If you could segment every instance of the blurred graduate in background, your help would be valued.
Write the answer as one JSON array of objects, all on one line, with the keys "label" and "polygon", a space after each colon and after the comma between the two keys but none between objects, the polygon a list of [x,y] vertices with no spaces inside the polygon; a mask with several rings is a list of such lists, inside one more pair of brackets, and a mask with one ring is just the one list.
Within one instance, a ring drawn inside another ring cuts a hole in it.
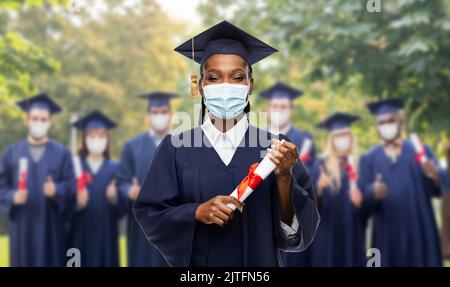
[{"label": "blurred graduate in background", "polygon": [[28,129],[28,134],[27,138],[7,148],[0,162],[0,207],[6,214],[9,222],[10,244],[10,266],[65,266],[67,245],[65,225],[70,206],[74,203],[76,186],[72,163],[71,154],[65,147],[49,139],[48,134],[52,121],[52,116],[62,109],[45,94],[40,94],[17,103],[19,107],[27,113],[26,122]]},{"label": "blurred graduate in background", "polygon": [[[279,82],[258,94],[261,97],[268,100],[268,112],[270,123],[269,131],[276,135],[281,134],[286,135],[296,146],[300,153],[300,159],[309,173],[311,174],[315,159],[315,146],[312,134],[306,131],[302,131],[293,126],[291,122],[293,114],[295,111],[293,100],[297,98],[303,94],[303,92],[280,82]],[[302,266],[309,266],[309,252],[308,249],[301,252],[296,252],[282,253],[284,264],[289,267]]]},{"label": "blurred graduate in background", "polygon": [[[182,44],[174,50],[200,64],[200,81],[198,87],[194,76],[192,91],[194,95],[199,87],[202,103],[201,126],[164,139],[156,154],[133,209],[135,216],[151,243],[159,248],[171,266],[281,266],[279,250],[302,251],[313,241],[319,219],[311,181],[303,165],[299,162],[296,146],[284,136],[279,137],[248,124],[247,114],[250,110],[248,98],[253,92],[252,65],[274,53],[276,50],[230,23],[223,21]],[[272,143],[272,148],[269,152],[269,158],[277,166],[246,200],[244,208],[237,198],[229,196],[244,178],[253,178],[249,168],[260,162]],[[234,212],[230,205],[234,205],[240,211]],[[282,145],[276,138],[287,140]]]},{"label": "blurred graduate in background", "polygon": [[389,99],[367,104],[369,109],[376,117],[376,127],[382,142],[374,146],[361,158],[360,169],[359,185],[363,193],[363,205],[373,216],[373,226],[372,247],[380,249],[381,255],[381,266],[441,266],[442,262],[439,235],[434,215],[431,199],[435,196],[441,196],[446,189],[446,174],[438,165],[432,151],[427,145],[423,146],[423,152],[418,153],[410,140],[403,140],[401,136],[403,121],[399,111],[403,106],[403,102],[399,99]]},{"label": "blurred graduate in background", "polygon": [[291,122],[293,114],[295,111],[295,107],[293,101],[295,99],[303,94],[303,92],[278,81],[276,84],[260,93],[261,97],[269,100],[268,109],[270,124],[269,131],[275,135],[282,134],[287,136],[297,147],[301,154],[302,148],[306,153],[302,155],[300,154],[302,162],[309,171],[312,167],[315,159],[315,146],[313,137],[310,132],[300,130],[293,126]]},{"label": "blurred graduate in background", "polygon": [[322,221],[317,232],[316,238],[308,250],[310,258],[309,266],[324,267],[340,267],[365,266],[365,234],[367,217],[362,208],[362,194],[356,185],[358,162],[358,148],[357,139],[351,130],[350,125],[360,117],[342,113],[335,113],[319,124],[320,128],[326,129],[329,133],[327,146],[323,156],[317,160],[312,173],[315,179],[317,200]]},{"label": "blurred graduate in background", "polygon": [[76,171],[80,166],[81,173],[77,175],[78,184],[77,199],[74,214],[70,226],[70,237],[71,247],[79,248],[81,255],[81,267],[112,267],[119,266],[119,258],[118,227],[120,218],[127,212],[123,198],[116,188],[116,178],[118,170],[118,163],[110,159],[110,151],[111,139],[108,131],[116,127],[114,122],[99,111],[95,111],[76,121],[73,125],[83,131],[82,144],[79,153],[79,162],[74,164]]},{"label": "blurred graduate in background", "polygon": [[122,150],[118,180],[120,192],[128,199],[127,239],[128,253],[128,266],[133,267],[163,267],[168,265],[158,250],[149,244],[143,232],[137,223],[131,210],[132,206],[138,195],[141,186],[152,161],[155,151],[162,140],[170,131],[170,126],[172,114],[170,100],[176,97],[174,94],[162,92],[152,92],[139,97],[148,101],[147,116],[146,118],[149,130],[139,135],[125,143]]}]

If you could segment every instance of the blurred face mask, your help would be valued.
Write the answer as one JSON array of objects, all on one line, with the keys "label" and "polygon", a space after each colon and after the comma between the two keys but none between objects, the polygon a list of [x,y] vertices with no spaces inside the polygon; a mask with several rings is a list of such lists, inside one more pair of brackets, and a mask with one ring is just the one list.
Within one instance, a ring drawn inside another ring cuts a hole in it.
[{"label": "blurred face mask", "polygon": [[346,135],[342,136],[338,136],[333,138],[333,144],[337,151],[342,152],[347,152],[350,148],[351,144],[351,140],[350,136]]},{"label": "blurred face mask", "polygon": [[41,139],[47,136],[49,128],[50,128],[50,122],[32,121],[30,121],[29,126],[29,132],[32,137],[36,139]]},{"label": "blurred face mask", "polygon": [[378,130],[382,138],[387,141],[391,141],[395,139],[397,137],[399,129],[399,127],[398,123],[390,123],[386,124],[378,125]]},{"label": "blurred face mask", "polygon": [[286,112],[271,112],[270,117],[270,121],[272,126],[277,127],[283,127],[288,123],[289,119],[289,114]]},{"label": "blurred face mask", "polygon": [[106,137],[87,137],[86,142],[87,150],[88,148],[89,153],[97,155],[100,155],[104,153],[107,147],[107,145],[108,141]]},{"label": "blurred face mask", "polygon": [[168,114],[157,114],[151,116],[151,125],[154,130],[158,131],[162,131],[166,129],[169,125],[170,121],[170,115]]},{"label": "blurred face mask", "polygon": [[221,119],[232,119],[236,117],[244,110],[248,103],[247,98],[249,90],[249,85],[232,84],[225,83],[221,84],[208,85],[203,87],[205,106],[213,115]]}]

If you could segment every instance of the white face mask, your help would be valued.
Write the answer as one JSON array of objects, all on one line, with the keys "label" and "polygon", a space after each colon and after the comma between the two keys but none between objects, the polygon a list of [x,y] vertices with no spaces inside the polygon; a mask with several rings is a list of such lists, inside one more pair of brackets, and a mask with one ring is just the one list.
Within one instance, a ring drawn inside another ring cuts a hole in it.
[{"label": "white face mask", "polygon": [[347,152],[349,149],[351,145],[351,140],[350,136],[346,135],[342,136],[337,136],[333,138],[333,144],[337,151],[342,152]]},{"label": "white face mask", "polygon": [[246,85],[224,83],[222,84],[215,84],[204,86],[203,89],[205,101],[205,105],[208,110],[215,116],[221,119],[231,119],[235,118],[244,110],[248,103],[247,98],[249,92],[250,86]]},{"label": "white face mask", "polygon": [[161,131],[165,130],[169,126],[170,120],[170,115],[168,114],[159,114],[155,115],[152,115],[151,118],[151,125],[153,129],[157,131]]},{"label": "white face mask", "polygon": [[389,124],[378,125],[378,130],[382,138],[387,141],[391,141],[393,140],[397,137],[398,133],[399,127],[398,123],[387,123]]},{"label": "white face mask", "polygon": [[90,153],[96,155],[100,155],[104,153],[107,147],[108,141],[106,137],[88,137],[86,140],[86,145],[89,152]]},{"label": "white face mask", "polygon": [[289,114],[286,112],[271,112],[270,117],[270,121],[272,126],[277,128],[284,127],[289,121]]},{"label": "white face mask", "polygon": [[29,126],[29,132],[32,137],[36,139],[41,139],[47,136],[49,128],[50,128],[50,122],[43,122],[35,121],[37,122],[30,121]]}]

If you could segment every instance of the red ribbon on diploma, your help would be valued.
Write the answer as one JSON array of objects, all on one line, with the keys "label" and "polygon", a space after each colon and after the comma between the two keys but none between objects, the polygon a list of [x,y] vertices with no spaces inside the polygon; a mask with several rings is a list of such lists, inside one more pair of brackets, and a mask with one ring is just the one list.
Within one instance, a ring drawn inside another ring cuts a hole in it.
[{"label": "red ribbon on diploma", "polygon": [[415,158],[415,160],[420,162],[425,155],[426,155],[425,153],[425,149],[423,144],[421,144],[421,149],[420,151],[416,153],[414,160]]},{"label": "red ribbon on diploma", "polygon": [[300,161],[303,163],[304,163],[310,160],[311,158],[310,154],[309,153],[305,153],[305,154],[299,156]]},{"label": "red ribbon on diploma", "polygon": [[351,164],[347,164],[346,169],[346,170],[351,181],[356,181],[356,179],[357,175],[355,170],[353,166]]},{"label": "red ribbon on diploma", "polygon": [[238,198],[239,200],[249,186],[252,190],[254,190],[260,185],[263,180],[258,174],[254,173],[255,170],[259,163],[255,163],[250,166],[248,174],[241,182],[237,188],[237,192]]},{"label": "red ribbon on diploma", "polygon": [[78,192],[81,192],[85,190],[86,185],[92,182],[92,178],[91,175],[87,172],[83,172],[79,178],[78,177],[77,184],[77,188]]},{"label": "red ribbon on diploma", "polygon": [[26,190],[27,186],[27,180],[26,182],[27,174],[24,172],[19,174],[19,190]]}]

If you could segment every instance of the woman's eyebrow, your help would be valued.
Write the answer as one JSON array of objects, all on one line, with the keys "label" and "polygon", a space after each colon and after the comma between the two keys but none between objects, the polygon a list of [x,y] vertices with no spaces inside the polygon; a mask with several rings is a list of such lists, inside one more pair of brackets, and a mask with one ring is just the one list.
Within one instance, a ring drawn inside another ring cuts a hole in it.
[{"label": "woman's eyebrow", "polygon": [[233,69],[232,72],[233,73],[240,72],[244,72],[245,74],[245,70],[242,68],[235,68],[237,69]]},{"label": "woman's eyebrow", "polygon": [[212,69],[208,69],[207,68],[206,73],[216,73],[220,74],[223,72],[217,69],[211,68]]}]

